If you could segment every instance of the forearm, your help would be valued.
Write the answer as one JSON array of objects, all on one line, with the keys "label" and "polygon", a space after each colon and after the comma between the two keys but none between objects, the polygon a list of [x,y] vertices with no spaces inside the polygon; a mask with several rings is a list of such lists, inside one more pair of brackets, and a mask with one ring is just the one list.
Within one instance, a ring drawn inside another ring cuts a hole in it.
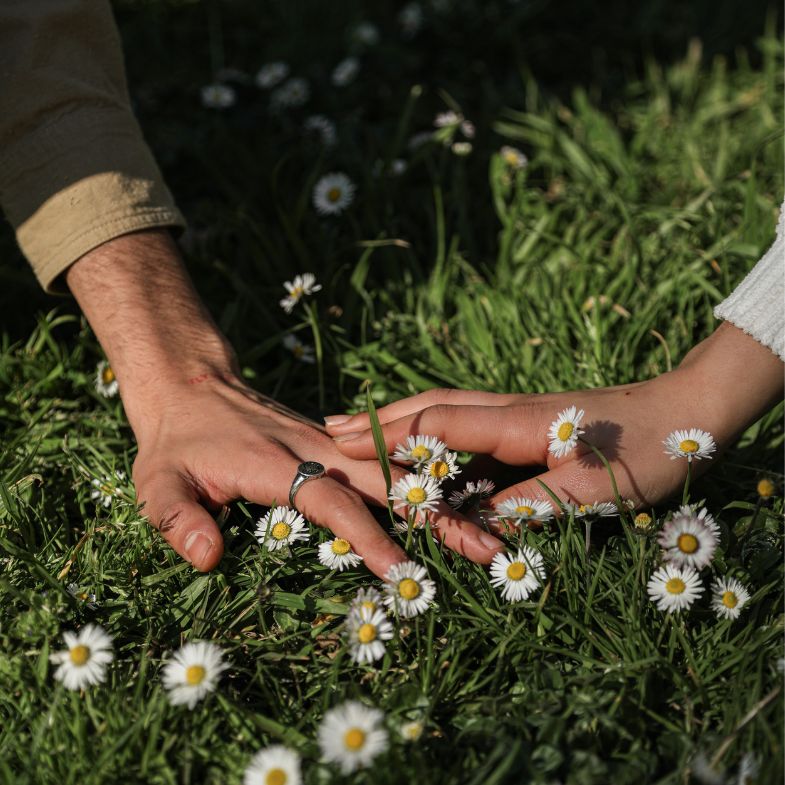
[{"label": "forearm", "polygon": [[103,244],[83,256],[66,271],[66,281],[98,338],[119,381],[128,418],[138,437],[142,413],[150,406],[163,404],[174,388],[214,376],[233,374],[234,355],[228,342],[220,332],[196,292],[169,233],[164,230],[150,230],[121,236]]}]

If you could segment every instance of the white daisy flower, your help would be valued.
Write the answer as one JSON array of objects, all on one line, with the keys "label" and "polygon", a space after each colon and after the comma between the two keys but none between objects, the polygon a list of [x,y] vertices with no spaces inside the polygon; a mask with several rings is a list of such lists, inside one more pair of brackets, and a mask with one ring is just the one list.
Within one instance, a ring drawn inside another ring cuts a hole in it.
[{"label": "white daisy flower", "polygon": [[551,504],[546,501],[520,497],[512,497],[502,502],[496,506],[496,514],[495,519],[507,519],[519,524],[529,521],[545,521],[553,517],[554,513]]},{"label": "white daisy flower", "polygon": [[307,272],[300,275],[296,275],[292,281],[285,281],[283,285],[287,292],[287,296],[279,301],[279,305],[283,308],[286,313],[291,313],[294,308],[304,296],[311,295],[321,290],[322,286],[316,283],[316,278],[314,274]]},{"label": "white daisy flower", "polygon": [[84,602],[88,608],[94,609],[97,607],[95,603],[96,599],[95,593],[82,590],[77,583],[71,582],[66,587],[69,593],[73,597],[81,602]]},{"label": "white daisy flower", "polygon": [[522,151],[512,146],[502,146],[500,153],[502,159],[506,165],[513,169],[524,169],[528,163],[528,158]]},{"label": "white daisy flower", "polygon": [[408,4],[402,9],[398,15],[398,22],[403,32],[405,37],[410,38],[414,37],[422,27],[423,21],[423,10],[419,3],[412,2]]},{"label": "white daisy flower", "polygon": [[370,663],[382,658],[386,652],[384,641],[390,640],[393,636],[393,627],[383,611],[379,610],[372,611],[368,609],[363,608],[348,616],[346,624],[351,656],[354,661],[361,664],[366,662]]},{"label": "white daisy flower", "polygon": [[528,546],[522,546],[514,557],[502,552],[495,554],[490,567],[491,576],[490,584],[501,590],[502,597],[511,602],[525,600],[542,585],[546,577],[543,559],[539,552]]},{"label": "white daisy flower", "polygon": [[232,107],[236,102],[236,92],[234,88],[228,85],[222,84],[212,84],[206,86],[201,89],[201,101],[203,106],[210,109],[218,109],[220,110]]},{"label": "white daisy flower", "polygon": [[339,214],[345,210],[353,203],[356,186],[347,175],[341,172],[335,172],[327,174],[320,178],[314,187],[312,199],[315,208],[321,215],[334,215]]},{"label": "white daisy flower", "polygon": [[557,458],[562,457],[574,449],[580,436],[584,431],[579,427],[584,414],[584,410],[578,410],[574,405],[560,412],[557,418],[550,426],[548,435],[549,441],[549,451]]},{"label": "white daisy flower", "polygon": [[409,435],[406,440],[405,444],[397,444],[392,456],[393,460],[411,462],[418,467],[442,456],[447,452],[447,445],[434,436],[422,435]]},{"label": "white daisy flower", "polygon": [[272,551],[278,550],[291,545],[298,540],[307,540],[309,536],[305,520],[299,512],[286,506],[277,506],[267,512],[265,516],[259,520],[255,535],[260,544],[265,546]]},{"label": "white daisy flower", "polygon": [[746,753],[741,759],[735,785],[755,785],[759,772],[759,766],[755,755],[751,753]]},{"label": "white daisy flower", "polygon": [[97,366],[95,380],[95,388],[97,393],[104,397],[110,398],[116,396],[119,390],[119,384],[113,371],[107,361],[100,361]]},{"label": "white daisy flower", "polygon": [[576,518],[591,517],[610,517],[618,515],[618,510],[615,502],[596,502],[592,504],[575,505],[568,503],[564,504],[565,510],[568,514],[572,513]]},{"label": "white daisy flower", "polygon": [[454,509],[458,509],[466,504],[474,504],[485,498],[489,497],[495,489],[495,485],[492,480],[485,479],[481,479],[476,481],[468,481],[462,491],[453,491],[450,496],[448,502]]},{"label": "white daisy flower", "polygon": [[331,569],[335,569],[340,572],[346,569],[355,567],[362,562],[362,557],[352,551],[351,545],[346,539],[340,538],[336,538],[330,541],[320,543],[318,547],[318,559],[320,563]]},{"label": "white daisy flower", "polygon": [[360,62],[358,58],[354,57],[347,57],[338,64],[334,69],[331,76],[332,83],[337,87],[343,87],[348,85],[355,80],[360,70]]},{"label": "white daisy flower", "polygon": [[472,151],[473,148],[471,142],[456,142],[452,144],[451,149],[454,154],[460,157],[468,156]]},{"label": "white daisy flower", "polygon": [[710,530],[719,542],[721,535],[721,529],[713,517],[705,507],[697,512],[697,506],[685,505],[681,505],[677,513],[673,515],[672,520],[678,520],[689,519],[697,521]]},{"label": "white daisy flower", "polygon": [[666,524],[658,536],[658,541],[664,552],[663,559],[677,565],[687,565],[699,570],[706,566],[711,562],[718,543],[718,539],[709,528],[692,516],[683,516],[677,514]]},{"label": "white daisy flower", "polygon": [[439,128],[457,127],[464,119],[462,115],[450,109],[449,111],[438,113],[434,120],[434,127]]},{"label": "white daisy flower", "polygon": [[382,607],[383,603],[382,596],[379,591],[372,587],[368,587],[359,589],[350,605],[350,613],[354,612],[358,612],[363,609],[373,612]]},{"label": "white daisy flower", "polygon": [[335,145],[337,138],[337,133],[335,124],[327,117],[319,114],[310,116],[304,121],[303,128],[307,134],[316,136],[324,147],[331,147]]},{"label": "white daisy flower", "polygon": [[282,339],[282,343],[287,350],[291,352],[295,359],[301,362],[311,364],[315,364],[315,356],[313,346],[302,343],[294,334],[286,334]]},{"label": "white daisy flower", "polygon": [[120,471],[115,471],[113,477],[104,475],[102,479],[94,478],[90,481],[93,488],[91,492],[91,499],[106,508],[110,507],[115,498],[122,496],[122,492],[116,485],[125,481],[126,476],[124,472]]},{"label": "white daisy flower", "polygon": [[696,428],[692,428],[688,430],[677,430],[671,433],[662,443],[666,446],[665,453],[670,455],[672,460],[681,457],[686,457],[690,463],[694,459],[710,458],[712,453],[716,451],[716,445],[710,433]]},{"label": "white daisy flower", "polygon": [[411,742],[415,742],[420,739],[424,731],[424,725],[422,721],[418,720],[410,720],[402,723],[399,727],[399,734],[404,741]]},{"label": "white daisy flower", "polygon": [[257,86],[263,89],[270,89],[276,86],[289,76],[290,70],[289,66],[285,62],[275,61],[264,65],[260,68],[255,77],[255,81]]},{"label": "white daisy flower", "polygon": [[173,705],[187,705],[190,710],[210,692],[214,690],[223,671],[229,668],[228,664],[224,663],[221,650],[216,644],[206,641],[192,641],[181,647],[164,667],[162,675],[163,684],[168,693],[169,702]]},{"label": "white daisy flower", "polygon": [[442,497],[442,491],[437,481],[430,476],[409,474],[396,482],[390,492],[389,499],[394,502],[396,507],[403,505],[416,510],[435,510],[438,502]]},{"label": "white daisy flower", "polygon": [[357,42],[365,46],[375,46],[379,41],[380,36],[378,29],[372,22],[364,21],[357,24],[352,33],[352,38]]},{"label": "white daisy flower", "polygon": [[402,618],[409,618],[419,615],[427,610],[436,593],[436,586],[433,580],[429,579],[425,568],[412,561],[394,564],[388,572],[384,586],[385,595],[384,602]]},{"label": "white daisy flower", "polygon": [[453,478],[462,471],[457,464],[457,454],[453,452],[448,451],[429,461],[425,467],[424,474],[433,478],[438,482]]},{"label": "white daisy flower", "polygon": [[272,745],[256,753],[244,772],[243,785],[301,785],[302,781],[300,757],[298,753],[282,745]]},{"label": "white daisy flower", "polygon": [[703,592],[699,574],[693,568],[688,566],[682,567],[669,563],[659,568],[650,578],[647,585],[648,594],[652,602],[656,603],[658,610],[669,613],[689,608],[697,598],[701,596]]},{"label": "white daisy flower", "polygon": [[468,139],[474,139],[476,131],[474,123],[465,119],[460,125],[460,130],[463,135]]},{"label": "white daisy flower", "polygon": [[388,748],[388,735],[383,725],[384,715],[380,710],[366,706],[358,701],[348,701],[332,709],[326,713],[319,728],[317,736],[323,759],[339,766],[343,774],[348,774],[370,765],[374,758]]},{"label": "white daisy flower", "polygon": [[287,80],[279,87],[273,91],[270,97],[270,105],[275,110],[300,107],[306,103],[310,96],[310,87],[309,83],[306,79],[295,77]]},{"label": "white daisy flower", "polygon": [[113,659],[112,640],[100,626],[88,624],[77,633],[68,631],[63,633],[63,639],[68,649],[50,654],[50,661],[59,666],[53,675],[55,679],[62,682],[66,689],[75,691],[104,682],[106,674],[106,667]]},{"label": "white daisy flower", "polygon": [[723,578],[715,581],[712,585],[712,593],[711,608],[716,611],[719,618],[732,619],[737,619],[743,608],[750,599],[750,594],[747,588],[739,581],[733,578]]}]

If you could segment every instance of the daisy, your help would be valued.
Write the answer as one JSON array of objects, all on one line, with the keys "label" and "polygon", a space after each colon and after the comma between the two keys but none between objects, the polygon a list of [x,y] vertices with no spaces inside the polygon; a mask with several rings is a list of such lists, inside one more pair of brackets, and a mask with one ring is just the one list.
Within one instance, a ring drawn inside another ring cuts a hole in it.
[{"label": "daisy", "polygon": [[80,630],[78,634],[69,631],[63,633],[63,639],[68,649],[50,654],[50,661],[59,666],[53,675],[55,679],[62,682],[66,689],[76,691],[92,685],[96,685],[104,681],[106,673],[106,667],[113,659],[112,640],[100,626],[89,624]]},{"label": "daisy", "polygon": [[216,644],[206,641],[195,641],[187,643],[177,651],[163,669],[162,680],[167,691],[169,700],[172,705],[187,705],[190,710],[210,692],[214,690],[223,671],[230,666],[223,662],[221,650]]},{"label": "daisy", "polygon": [[301,785],[302,780],[300,765],[300,755],[282,745],[273,745],[256,753],[249,764],[244,773],[243,785]]},{"label": "daisy", "polygon": [[424,725],[422,721],[418,720],[411,720],[402,723],[399,727],[399,732],[402,739],[408,742],[415,742],[419,740],[424,730]]},{"label": "daisy", "polygon": [[698,520],[692,517],[677,515],[668,522],[658,536],[658,541],[663,550],[663,559],[680,566],[687,565],[699,570],[708,565],[711,561],[718,544],[718,540],[715,534],[706,526]]},{"label": "daisy", "polygon": [[312,198],[314,206],[321,215],[332,215],[339,214],[348,208],[353,202],[356,187],[346,174],[339,172],[325,174],[319,179],[314,188]]},{"label": "daisy", "polygon": [[81,589],[78,584],[72,582],[67,585],[68,592],[76,599],[86,604],[88,608],[93,609],[97,607],[95,603],[96,597],[95,593],[88,592]]},{"label": "daisy", "polygon": [[390,640],[393,636],[393,627],[383,611],[379,610],[372,611],[364,608],[347,616],[347,629],[352,659],[358,664],[373,662],[382,658],[385,653],[384,641]]},{"label": "daisy", "polygon": [[634,519],[634,526],[639,530],[644,532],[650,529],[652,525],[653,521],[652,517],[648,513],[642,512],[636,515]]},{"label": "daisy", "polygon": [[446,452],[427,463],[424,474],[440,482],[446,479],[452,479],[461,471],[457,464],[457,454],[453,452]]},{"label": "daisy", "polygon": [[434,120],[434,127],[439,128],[457,127],[464,119],[462,115],[452,110],[437,114]]},{"label": "daisy", "polygon": [[255,77],[255,81],[258,87],[265,89],[269,89],[275,87],[288,77],[290,70],[289,66],[284,62],[276,61],[264,65],[260,68]]},{"label": "daisy", "polygon": [[324,717],[318,731],[318,741],[324,760],[338,765],[344,775],[368,766],[378,755],[386,750],[388,745],[388,735],[383,726],[384,715],[380,710],[366,706],[358,701],[349,701],[328,711]]},{"label": "daisy", "polygon": [[719,618],[732,619],[737,619],[743,608],[750,599],[750,594],[747,588],[738,580],[731,578],[723,578],[715,581],[712,585],[712,593],[711,608],[716,611]]},{"label": "daisy", "polygon": [[292,281],[285,281],[283,285],[288,293],[286,297],[279,301],[279,305],[284,309],[286,313],[291,313],[296,304],[305,296],[313,294],[321,290],[322,286],[316,283],[316,278],[314,274],[307,272],[300,275],[296,275]]},{"label": "daisy", "polygon": [[364,46],[375,46],[378,42],[380,37],[378,28],[371,22],[364,21],[357,24],[352,33],[353,39]]},{"label": "daisy", "polygon": [[490,584],[501,590],[502,597],[511,602],[525,600],[536,590],[541,586],[545,578],[545,572],[543,559],[539,552],[528,546],[522,546],[515,556],[500,552],[495,555],[490,567],[491,577]]},{"label": "daisy", "polygon": [[447,445],[434,436],[422,435],[409,435],[406,440],[405,444],[397,444],[392,456],[393,460],[411,462],[418,467],[442,456],[447,452]]},{"label": "daisy", "polygon": [[109,398],[116,396],[119,389],[119,384],[113,371],[107,361],[100,361],[97,366],[95,380],[95,389],[101,396]]},{"label": "daisy", "polygon": [[776,492],[776,487],[773,481],[767,478],[762,478],[757,485],[757,492],[760,498],[766,500],[773,496]]},{"label": "daisy", "polygon": [[305,363],[311,364],[315,363],[314,348],[310,345],[302,343],[294,334],[287,334],[282,338],[282,342],[285,348],[292,353],[295,359]]},{"label": "daisy", "polygon": [[408,507],[415,510],[435,510],[438,502],[442,497],[442,492],[437,481],[431,477],[423,475],[408,474],[395,483],[390,492],[389,499],[397,504],[393,506],[400,506],[404,504]]},{"label": "daisy", "polygon": [[312,115],[306,119],[303,125],[304,131],[308,134],[318,137],[321,143],[325,147],[331,147],[335,145],[337,136],[336,128],[335,124],[324,115]]},{"label": "daisy", "polygon": [[500,151],[500,154],[505,164],[513,169],[523,169],[528,163],[528,158],[523,152],[516,148],[511,146],[503,146]]},{"label": "daisy", "polygon": [[699,574],[690,566],[681,567],[668,563],[659,568],[650,578],[647,585],[648,594],[652,602],[656,603],[658,610],[670,613],[684,609],[688,609],[703,592]]},{"label": "daisy", "polygon": [[255,535],[260,544],[265,546],[271,551],[278,550],[290,545],[299,540],[307,540],[309,536],[304,518],[298,511],[285,506],[277,506],[267,512],[265,516],[259,520]]},{"label": "daisy", "polygon": [[529,521],[545,521],[553,517],[553,508],[549,502],[521,497],[512,497],[502,502],[496,506],[496,519],[507,519],[519,524]]},{"label": "daisy", "polygon": [[337,87],[343,87],[348,85],[356,79],[360,69],[360,63],[357,57],[348,57],[339,63],[334,69],[331,76],[332,83]]},{"label": "daisy", "polygon": [[123,483],[126,477],[125,473],[121,471],[116,471],[113,478],[106,475],[101,479],[95,478],[90,481],[93,488],[91,492],[91,499],[106,508],[110,507],[114,499],[122,495],[120,489],[115,486],[115,483]]},{"label": "daisy", "polygon": [[378,609],[382,606],[382,595],[374,587],[360,588],[351,603],[350,608],[350,612],[358,612],[363,609],[368,610],[372,612]]},{"label": "daisy", "polygon": [[452,144],[451,149],[454,154],[460,157],[468,156],[472,151],[473,147],[470,142],[456,142]]},{"label": "daisy", "polygon": [[741,759],[735,785],[754,785],[759,773],[759,766],[756,757],[750,753],[746,753]]},{"label": "daisy", "polygon": [[448,502],[450,506],[457,510],[466,505],[474,505],[493,494],[496,485],[490,480],[486,479],[482,479],[477,481],[468,481],[462,491],[453,491],[450,496]]},{"label": "daisy", "polygon": [[666,448],[665,453],[670,455],[672,460],[681,457],[686,457],[690,463],[693,459],[711,458],[711,453],[716,451],[716,445],[710,433],[696,428],[692,428],[688,430],[677,430],[671,433],[663,442]]},{"label": "daisy", "polygon": [[615,503],[611,502],[595,502],[594,504],[584,505],[574,505],[568,503],[564,505],[568,514],[573,513],[575,518],[592,517],[611,517],[619,514]]},{"label": "daisy", "polygon": [[337,569],[339,572],[345,569],[356,567],[362,561],[362,557],[352,551],[350,543],[346,539],[340,538],[335,538],[333,540],[321,543],[318,547],[318,559],[320,563],[331,569]]},{"label": "daisy", "polygon": [[706,508],[702,508],[699,512],[696,507],[689,505],[681,505],[677,513],[673,515],[672,520],[677,520],[688,519],[697,521],[708,529],[719,540],[721,535],[721,531],[720,527]]},{"label": "daisy", "polygon": [[384,586],[385,594],[384,603],[390,607],[402,618],[409,618],[419,615],[425,611],[435,596],[436,586],[434,582],[428,578],[426,568],[411,561],[407,561],[392,566],[388,572]]},{"label": "daisy", "polygon": [[421,5],[413,2],[406,5],[400,12],[397,19],[405,37],[410,38],[414,37],[419,32],[423,23],[423,13]]},{"label": "daisy", "polygon": [[584,410],[578,410],[575,406],[571,406],[560,413],[555,421],[551,424],[548,435],[549,441],[549,451],[557,458],[562,457],[574,449],[580,436],[584,431],[579,427],[584,414]]},{"label": "daisy", "polygon": [[310,96],[310,86],[307,80],[300,78],[290,78],[279,87],[271,94],[270,101],[271,107],[276,110],[299,107],[305,104],[308,100]]},{"label": "daisy", "polygon": [[201,101],[203,106],[210,109],[224,109],[229,108],[236,103],[236,92],[234,88],[230,86],[222,84],[213,84],[205,86],[201,90]]}]

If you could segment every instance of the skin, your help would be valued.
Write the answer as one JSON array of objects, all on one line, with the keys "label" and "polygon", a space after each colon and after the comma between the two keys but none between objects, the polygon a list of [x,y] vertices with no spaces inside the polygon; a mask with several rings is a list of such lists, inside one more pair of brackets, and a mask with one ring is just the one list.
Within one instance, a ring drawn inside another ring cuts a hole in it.
[{"label": "skin", "polygon": [[[392,564],[408,559],[404,552],[375,521],[366,504],[386,504],[384,479],[374,454],[360,460],[343,454],[324,428],[249,388],[241,378],[233,350],[208,313],[191,283],[172,238],[162,229],[123,235],[87,253],[66,271],[66,281],[104,349],[120,386],[120,393],[139,448],[133,468],[134,485],[145,515],[176,551],[201,571],[214,569],[223,554],[223,538],[210,512],[237,498],[260,504],[288,503],[288,492],[300,461],[315,460],[326,466],[328,476],[305,484],[297,494],[296,506],[309,520],[348,540],[370,570],[383,578]],[[475,561],[488,564],[503,543],[442,504],[432,521],[447,546]],[[406,473],[401,467],[393,467],[394,481]]]},{"label": "skin", "polygon": [[[583,437],[602,450],[611,463],[621,496],[634,501],[637,507],[650,506],[671,496],[683,487],[687,470],[686,459],[668,460],[662,442],[674,430],[698,427],[712,434],[720,450],[734,441],[741,432],[783,397],[783,363],[768,348],[726,321],[708,338],[695,347],[676,370],[647,381],[617,387],[552,394],[503,394],[458,390],[432,390],[389,405],[378,412],[389,451],[409,434],[433,434],[454,449],[486,454],[508,465],[546,467],[539,476],[502,489],[490,501],[495,505],[515,495],[551,501],[537,479],[543,482],[563,500],[585,505],[614,499],[607,472],[588,446],[580,442],[572,452],[558,459],[548,452],[548,429],[561,410],[573,405],[586,411],[581,426],[587,431]],[[374,452],[367,414],[337,415],[325,418],[328,431],[344,456],[359,460],[372,458]],[[707,458],[693,463],[696,474],[708,468],[713,460]]]}]

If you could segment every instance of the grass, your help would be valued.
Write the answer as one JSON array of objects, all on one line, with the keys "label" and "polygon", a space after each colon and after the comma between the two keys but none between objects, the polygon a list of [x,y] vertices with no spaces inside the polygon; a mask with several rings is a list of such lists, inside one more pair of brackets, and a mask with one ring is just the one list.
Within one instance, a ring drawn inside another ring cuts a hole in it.
[{"label": "grass", "polygon": [[[138,515],[132,486],[122,483],[109,509],[91,500],[91,480],[119,470],[129,475],[135,448],[119,402],[102,400],[91,387],[100,348],[69,304],[47,313],[21,341],[7,331],[0,347],[0,718],[0,783],[237,783],[253,751],[280,740],[307,757],[307,783],[337,780],[318,760],[314,733],[325,710],[348,697],[361,697],[385,710],[392,725],[423,713],[427,732],[417,744],[395,743],[382,765],[352,782],[507,783],[688,783],[698,752],[731,773],[746,752],[758,756],[762,783],[782,781],[782,405],[763,417],[690,492],[720,520],[724,538],[713,568],[749,583],[754,599],[738,623],[717,622],[704,602],[684,617],[666,618],[647,600],[644,583],[659,559],[656,542],[615,523],[598,532],[587,556],[581,529],[570,523],[526,538],[545,556],[549,577],[544,592],[514,607],[501,602],[484,569],[442,551],[427,537],[414,537],[410,550],[437,582],[439,609],[402,626],[379,668],[352,666],[338,636],[346,602],[372,578],[362,569],[336,576],[314,561],[319,532],[287,562],[264,557],[250,534],[260,511],[238,501],[225,524],[226,555],[218,571],[201,576],[179,561]],[[338,120],[340,144],[331,154],[301,142],[298,114],[271,119],[256,89],[239,84],[239,105],[223,115],[201,109],[196,96],[207,67],[151,75],[137,70],[136,99],[144,126],[194,227],[186,239],[189,265],[255,386],[308,414],[366,408],[366,379],[376,405],[437,385],[523,392],[591,387],[643,379],[669,369],[716,326],[712,311],[770,244],[782,190],[782,40],[769,28],[748,54],[705,60],[696,42],[678,63],[649,62],[619,93],[579,87],[562,100],[520,70],[493,100],[472,98],[471,82],[453,71],[428,73],[417,45],[400,40],[391,18],[380,18],[385,44],[364,56],[363,76],[343,94],[328,85],[325,76],[345,51],[342,27],[361,17],[351,3],[325,23],[338,32],[312,54],[296,36],[298,21],[277,7],[278,53],[316,81],[312,108]],[[162,657],[185,640],[200,637],[218,641],[234,664],[217,693],[191,713],[168,706],[159,679]],[[59,634],[92,620],[114,635],[117,658],[106,684],[82,695],[66,693],[53,682],[47,656],[60,645]],[[404,142],[455,100],[479,127],[473,154],[461,159],[435,143],[410,154]],[[246,30],[213,5],[207,28],[213,67],[260,65]],[[358,202],[340,219],[319,219],[309,205],[311,186],[322,172],[343,169],[358,183]],[[290,318],[277,308],[283,280],[306,268],[315,271],[326,288]],[[280,346],[288,330],[323,348],[320,371],[296,362]],[[503,143],[519,145],[531,160],[526,170],[512,174],[493,153]],[[373,176],[374,161],[408,158],[406,174]],[[754,488],[761,475],[775,479],[779,496],[759,505]],[[126,42],[142,40],[133,12],[126,12]],[[436,36],[437,17],[427,16],[424,36]],[[73,596],[71,582],[95,601]],[[672,506],[657,509],[657,526]]]}]

